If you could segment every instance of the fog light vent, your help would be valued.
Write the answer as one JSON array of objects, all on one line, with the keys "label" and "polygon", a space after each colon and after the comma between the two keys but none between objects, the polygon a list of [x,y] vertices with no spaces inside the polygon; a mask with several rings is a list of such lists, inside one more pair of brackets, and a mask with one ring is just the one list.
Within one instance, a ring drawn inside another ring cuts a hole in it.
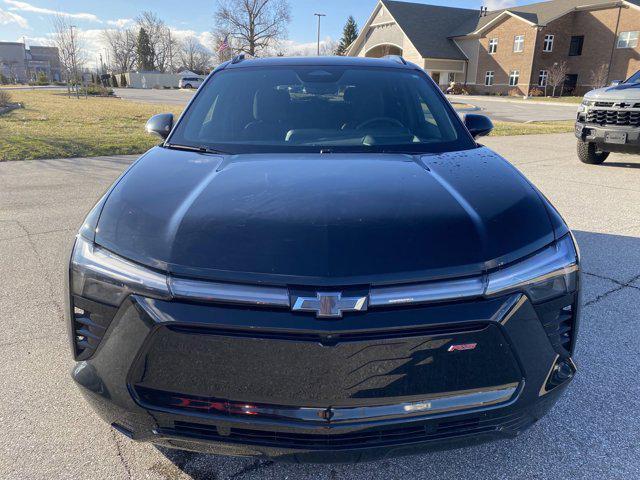
[{"label": "fog light vent", "polygon": [[95,352],[117,310],[116,308],[108,306],[79,297],[73,297],[73,325],[72,325],[75,356],[77,360],[86,360]]}]

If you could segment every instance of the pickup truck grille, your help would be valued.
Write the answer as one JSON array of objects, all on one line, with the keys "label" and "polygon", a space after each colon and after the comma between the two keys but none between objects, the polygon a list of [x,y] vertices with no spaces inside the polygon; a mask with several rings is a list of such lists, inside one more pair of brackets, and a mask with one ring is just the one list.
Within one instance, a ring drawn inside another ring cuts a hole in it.
[{"label": "pickup truck grille", "polygon": [[640,110],[627,110],[619,109],[621,110],[607,109],[593,109],[587,112],[586,119],[587,123],[603,125],[639,126],[640,126]]}]

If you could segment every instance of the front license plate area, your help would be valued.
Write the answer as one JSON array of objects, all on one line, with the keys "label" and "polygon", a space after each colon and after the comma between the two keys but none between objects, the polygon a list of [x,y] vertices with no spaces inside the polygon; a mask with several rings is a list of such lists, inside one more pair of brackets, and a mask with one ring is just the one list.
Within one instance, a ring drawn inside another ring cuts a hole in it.
[{"label": "front license plate area", "polygon": [[617,144],[625,144],[627,141],[627,133],[625,132],[606,132],[605,135],[605,141],[606,143]]}]

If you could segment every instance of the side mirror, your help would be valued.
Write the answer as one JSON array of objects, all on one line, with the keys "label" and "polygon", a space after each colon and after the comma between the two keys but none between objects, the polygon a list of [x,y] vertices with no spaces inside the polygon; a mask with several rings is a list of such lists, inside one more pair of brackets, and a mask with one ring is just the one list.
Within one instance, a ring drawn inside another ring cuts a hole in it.
[{"label": "side mirror", "polygon": [[488,135],[492,131],[494,127],[492,121],[488,117],[484,115],[474,114],[466,114],[464,119],[464,123],[471,135],[475,138]]},{"label": "side mirror", "polygon": [[162,114],[158,114],[151,117],[147,122],[145,128],[148,133],[155,134],[163,139],[167,138],[173,126],[173,114],[169,113]]},{"label": "side mirror", "polygon": [[620,80],[613,80],[612,82],[611,80],[610,86],[614,87],[619,85],[623,82]]}]

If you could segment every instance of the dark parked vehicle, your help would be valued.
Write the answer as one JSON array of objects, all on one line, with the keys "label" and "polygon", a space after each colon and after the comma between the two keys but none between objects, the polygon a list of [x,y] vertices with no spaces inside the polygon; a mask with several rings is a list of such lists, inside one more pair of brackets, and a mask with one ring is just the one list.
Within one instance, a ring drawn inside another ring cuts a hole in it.
[{"label": "dark parked vehicle", "polygon": [[182,449],[234,455],[262,455],[297,461],[358,461],[515,436],[547,413],[576,372],[572,357],[578,328],[580,279],[577,248],[566,224],[541,193],[508,162],[473,139],[492,130],[488,118],[469,114],[462,122],[437,86],[420,68],[401,59],[314,58],[246,59],[239,57],[213,71],[174,126],[171,114],[152,117],[146,128],[162,137],[163,144],[148,151],[121,176],[91,211],[78,233],[69,266],[69,326],[76,365],[72,375],[87,399],[106,422],[130,438]]}]

